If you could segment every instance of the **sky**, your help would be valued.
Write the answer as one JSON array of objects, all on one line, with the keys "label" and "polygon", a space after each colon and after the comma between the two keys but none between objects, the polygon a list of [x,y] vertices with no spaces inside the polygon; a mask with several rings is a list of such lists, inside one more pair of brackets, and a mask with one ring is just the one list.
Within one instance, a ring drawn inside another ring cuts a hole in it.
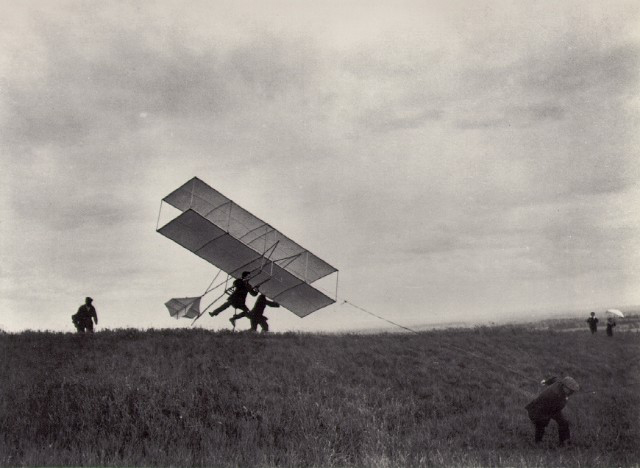
[{"label": "sky", "polygon": [[[302,319],[283,309],[267,311],[272,331],[344,332],[391,326],[373,314],[407,327],[462,321],[482,324],[573,310],[596,311],[640,303],[640,95],[640,4],[634,1],[277,1],[155,2],[3,1],[0,27],[0,329],[72,331],[70,317],[89,295],[94,298],[100,329],[190,327],[190,320],[172,320],[163,304],[171,298],[202,295],[217,271],[213,266],[156,232],[161,199],[195,175],[338,269],[337,303]],[[208,329],[230,328],[227,311],[214,319],[203,317],[197,324]]]}]

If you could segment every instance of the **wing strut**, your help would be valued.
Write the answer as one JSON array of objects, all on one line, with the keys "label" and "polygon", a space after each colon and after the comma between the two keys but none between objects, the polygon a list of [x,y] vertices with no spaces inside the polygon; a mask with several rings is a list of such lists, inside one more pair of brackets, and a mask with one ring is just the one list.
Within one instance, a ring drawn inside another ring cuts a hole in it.
[{"label": "wing strut", "polygon": [[[269,258],[273,253],[279,241],[276,241],[273,245],[264,252],[262,256],[263,260],[262,264],[258,267],[254,268],[250,273],[250,278],[254,277],[263,271],[265,265],[270,261]],[[202,310],[199,315],[195,317],[191,324],[192,327],[198,319],[214,304],[223,297],[230,292],[230,288],[225,288],[225,291]],[[227,274],[225,281],[220,283],[214,287],[211,287],[222,270],[219,270],[214,279],[201,297],[214,290],[223,284],[227,284],[230,276]],[[253,287],[256,289],[271,279],[270,275],[269,277]],[[264,256],[268,253],[270,254],[266,257]],[[255,260],[251,260],[250,264]]]}]

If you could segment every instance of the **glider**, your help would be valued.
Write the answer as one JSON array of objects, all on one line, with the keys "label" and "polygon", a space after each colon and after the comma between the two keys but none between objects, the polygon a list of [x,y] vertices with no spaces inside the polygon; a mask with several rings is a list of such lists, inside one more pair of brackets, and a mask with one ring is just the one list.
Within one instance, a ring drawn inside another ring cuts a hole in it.
[{"label": "glider", "polygon": [[[239,278],[243,271],[250,271],[250,283],[254,288],[259,287],[261,292],[301,318],[335,302],[337,296],[338,270],[289,238],[269,224],[263,221],[199,179],[194,177],[162,199],[158,219],[158,226],[165,203],[178,210],[179,214],[161,227],[155,227],[158,232],[200,257],[227,274],[227,280],[213,287],[214,280],[200,298],[222,285],[228,286],[230,278]],[[334,273],[336,294],[332,297],[311,284]],[[167,305],[172,316],[170,305],[183,304],[187,311],[174,313],[186,317],[199,309],[199,301],[195,308],[195,301],[187,305],[189,298],[168,300]],[[225,286],[225,291],[197,315],[193,322],[218,300],[230,292]]]}]

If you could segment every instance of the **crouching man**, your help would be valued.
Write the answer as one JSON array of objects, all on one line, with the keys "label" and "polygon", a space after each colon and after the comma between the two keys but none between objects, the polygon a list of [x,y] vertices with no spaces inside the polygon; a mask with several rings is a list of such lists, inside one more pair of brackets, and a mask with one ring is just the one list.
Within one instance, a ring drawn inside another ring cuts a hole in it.
[{"label": "crouching man", "polygon": [[562,410],[565,406],[569,396],[580,389],[577,382],[570,377],[565,377],[559,380],[552,378],[542,382],[548,386],[533,400],[525,406],[528,412],[529,417],[535,427],[535,443],[541,442],[546,428],[551,419],[555,420],[558,426],[559,440],[559,445],[562,446],[566,443],[570,444],[570,434],[569,423],[562,414]]}]

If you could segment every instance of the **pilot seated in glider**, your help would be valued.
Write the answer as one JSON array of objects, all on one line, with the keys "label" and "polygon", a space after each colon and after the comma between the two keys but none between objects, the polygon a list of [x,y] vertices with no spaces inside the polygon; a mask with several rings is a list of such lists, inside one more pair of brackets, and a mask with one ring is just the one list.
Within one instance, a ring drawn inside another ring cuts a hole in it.
[{"label": "pilot seated in glider", "polygon": [[554,419],[558,425],[559,441],[560,446],[570,442],[570,434],[569,423],[562,414],[562,410],[565,406],[569,396],[579,390],[579,386],[575,380],[568,376],[559,380],[552,378],[544,380],[543,384],[548,385],[536,398],[526,405],[529,417],[535,427],[535,443],[541,443],[545,430],[551,419]]},{"label": "pilot seated in glider", "polygon": [[245,303],[246,302],[247,294],[251,294],[253,296],[257,296],[257,291],[249,284],[248,277],[251,273],[245,270],[240,277],[233,282],[233,291],[229,296],[226,302],[208,314],[212,317],[217,315],[226,309],[231,306],[235,309],[240,309],[244,312],[245,316],[249,313],[249,310]]}]

